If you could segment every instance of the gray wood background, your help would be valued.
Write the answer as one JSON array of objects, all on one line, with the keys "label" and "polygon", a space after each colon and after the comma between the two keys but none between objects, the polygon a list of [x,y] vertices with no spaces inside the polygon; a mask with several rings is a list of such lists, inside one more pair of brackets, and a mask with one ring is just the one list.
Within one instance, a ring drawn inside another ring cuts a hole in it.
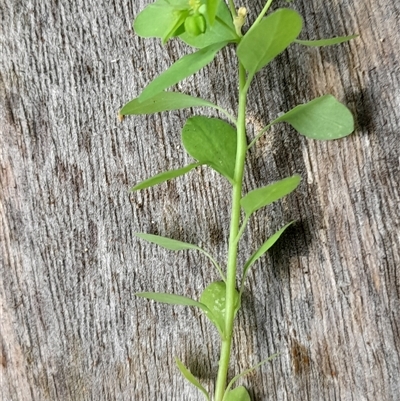
[{"label": "gray wood background", "polygon": [[[53,400],[201,400],[201,395],[182,379],[172,359],[177,355],[211,390],[218,363],[219,344],[216,332],[196,310],[157,304],[135,298],[136,291],[166,291],[196,297],[217,275],[206,258],[193,252],[171,253],[137,240],[131,233],[141,231],[160,234],[205,246],[223,263],[227,248],[230,186],[205,167],[172,182],[134,194],[128,192],[134,183],[166,169],[177,168],[192,161],[180,145],[180,129],[191,110],[126,119],[122,124],[115,118],[119,107],[139,93],[149,81],[188,50],[175,40],[162,47],[159,40],[141,39],[132,32],[131,21],[149,1],[1,0],[0,121],[0,241],[1,245],[0,316],[0,392],[2,401]],[[283,201],[261,211],[252,220],[241,247],[240,263],[269,235],[291,219],[299,220],[252,270],[235,330],[232,375],[279,351],[281,356],[243,379],[254,400],[365,401],[395,401],[400,399],[400,203],[399,130],[400,108],[399,30],[400,4],[392,0],[298,0],[290,5],[304,15],[303,39],[360,33],[360,38],[344,45],[320,49],[307,49],[294,45],[258,75],[249,96],[248,138],[280,112],[325,93],[334,94],[356,114],[357,131],[345,140],[319,143],[299,136],[287,126],[276,126],[249,154],[245,187],[246,191],[297,172],[304,177],[300,189]],[[236,69],[233,49],[225,49],[209,67],[178,85],[179,90],[215,101],[234,113],[236,109]],[[245,1],[253,20],[263,1]],[[195,114],[218,115],[211,111],[196,109]]]}]

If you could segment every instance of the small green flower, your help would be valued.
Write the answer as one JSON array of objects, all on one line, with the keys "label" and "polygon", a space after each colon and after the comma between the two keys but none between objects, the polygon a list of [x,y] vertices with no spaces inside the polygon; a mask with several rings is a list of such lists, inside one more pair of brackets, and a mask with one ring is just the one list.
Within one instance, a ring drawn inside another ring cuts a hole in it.
[{"label": "small green flower", "polygon": [[187,33],[193,36],[198,36],[206,31],[206,23],[205,19],[202,14],[198,14],[196,15],[192,15],[187,17],[184,24],[185,30]]}]

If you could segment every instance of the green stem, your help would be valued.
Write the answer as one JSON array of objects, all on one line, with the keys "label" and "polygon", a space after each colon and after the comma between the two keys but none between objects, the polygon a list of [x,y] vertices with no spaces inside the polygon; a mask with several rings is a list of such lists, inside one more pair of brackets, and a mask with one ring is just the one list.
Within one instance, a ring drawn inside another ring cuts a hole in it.
[{"label": "green stem", "polygon": [[225,335],[222,340],[218,374],[216,383],[215,394],[215,401],[222,401],[225,391],[230,358],[234,317],[235,313],[236,277],[238,244],[237,237],[239,232],[240,216],[240,202],[242,195],[242,188],[245,160],[247,149],[247,143],[245,126],[246,104],[247,91],[249,83],[246,79],[246,70],[240,62],[239,67],[239,101],[237,125],[237,150],[234,179],[232,191],[232,199],[231,218],[229,242],[226,289],[225,326]]},{"label": "green stem", "polygon": [[[247,369],[240,374],[236,375],[229,383],[226,389],[226,391],[229,391],[235,382],[240,378],[250,373],[267,362],[270,361],[279,355],[279,353],[277,353],[263,360],[257,364],[248,369]],[[225,396],[224,399],[221,401],[225,401]]]},{"label": "green stem", "polygon": [[237,236],[236,241],[237,243],[240,239],[240,238],[242,235],[246,227],[249,220],[249,216],[246,216],[241,226]]},{"label": "green stem", "polygon": [[237,17],[236,16],[236,10],[235,5],[233,0],[229,0],[229,6],[232,17],[233,18]]},{"label": "green stem", "polygon": [[269,9],[273,1],[274,0],[268,0],[264,7],[260,13],[255,21],[250,28],[247,33],[251,31],[262,19]]},{"label": "green stem", "polygon": [[248,146],[248,149],[250,149],[261,136],[276,122],[274,121],[268,125],[261,130],[251,142]]},{"label": "green stem", "polygon": [[211,106],[209,107],[213,107],[218,110],[231,120],[236,126],[237,122],[237,121],[234,116],[231,115],[228,111],[223,108],[216,105]]},{"label": "green stem", "polygon": [[198,247],[197,249],[205,255],[211,260],[221,277],[224,282],[226,282],[226,278],[221,268],[217,262],[212,256],[211,254],[201,248]]}]

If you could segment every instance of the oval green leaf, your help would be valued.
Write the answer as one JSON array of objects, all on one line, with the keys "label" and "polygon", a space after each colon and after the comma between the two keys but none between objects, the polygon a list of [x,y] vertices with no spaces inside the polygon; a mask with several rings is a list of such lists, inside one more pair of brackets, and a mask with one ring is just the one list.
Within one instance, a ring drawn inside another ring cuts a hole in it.
[{"label": "oval green leaf", "polygon": [[205,396],[207,401],[211,400],[207,391],[200,383],[197,379],[186,367],[177,357],[175,357],[175,361],[179,369],[182,374],[187,380],[201,391]]},{"label": "oval green leaf", "polygon": [[296,189],[300,182],[301,178],[299,175],[294,175],[294,176],[286,178],[276,182],[264,187],[256,189],[251,191],[242,198],[240,202],[247,216],[249,216],[253,213],[259,209],[272,203],[278,200],[287,195]]},{"label": "oval green leaf", "polygon": [[295,40],[295,44],[296,43],[306,46],[313,47],[320,47],[338,44],[349,41],[358,37],[360,35],[350,35],[352,36],[347,36],[331,38],[326,39],[314,40]]},{"label": "oval green leaf", "polygon": [[182,168],[168,171],[160,173],[154,176],[139,183],[132,188],[131,191],[135,191],[145,189],[167,181],[171,179],[176,178],[185,174],[195,168],[201,165],[201,163],[193,163]]},{"label": "oval green leaf", "polygon": [[299,133],[309,138],[321,140],[331,140],[341,138],[346,136],[353,132],[354,128],[354,119],[352,114],[348,108],[341,103],[332,95],[326,95],[315,99],[305,104],[297,106],[274,121],[273,123],[282,122],[286,122],[293,126]]},{"label": "oval green leaf", "polygon": [[166,249],[176,251],[192,249],[195,250],[201,250],[201,248],[191,244],[176,240],[161,236],[151,234],[143,233],[135,233],[134,235],[137,237],[160,246]]},{"label": "oval green leaf", "polygon": [[251,76],[265,66],[279,54],[283,51],[296,39],[300,32],[302,27],[302,20],[300,16],[296,11],[289,9],[279,9],[265,18],[251,29],[243,38],[237,48],[237,56]]},{"label": "oval green leaf", "polygon": [[244,266],[243,271],[241,287],[241,293],[244,287],[244,282],[246,278],[249,268],[262,256],[274,245],[283,233],[294,221],[287,224],[265,241],[261,247],[255,252],[252,255],[246,262]]},{"label": "oval green leaf", "polygon": [[[207,286],[203,292],[200,298],[200,302],[208,308],[209,312],[205,311],[205,313],[210,320],[215,324],[218,329],[219,327],[222,333],[225,326],[225,315],[226,293],[226,286],[225,282],[219,281],[218,282],[214,282]],[[235,289],[235,300],[236,312],[239,307],[239,294]]]},{"label": "oval green leaf", "polygon": [[162,39],[164,44],[169,39],[177,34],[178,34],[178,28],[183,24],[188,12],[188,5],[186,1],[179,1],[172,5],[166,0],[157,0],[156,2],[147,6],[144,10],[139,13],[134,22],[133,27],[137,34],[142,37],[158,37]]},{"label": "oval green leaf", "polygon": [[208,64],[213,60],[217,52],[225,46],[227,42],[214,44],[183,57],[175,63],[168,69],[152,81],[143,91],[138,100],[142,102],[152,97],[191,75],[195,73]]},{"label": "oval green leaf", "polygon": [[224,121],[216,118],[209,118],[200,116],[196,116],[188,119],[182,131],[182,141],[185,148],[189,154],[203,164],[206,164],[227,178],[231,182],[233,182],[236,157],[237,140],[236,136],[236,132],[233,127]]},{"label": "oval green leaf", "polygon": [[249,394],[244,386],[240,386],[230,391],[225,395],[223,400],[226,401],[251,401],[250,395]]},{"label": "oval green leaf", "polygon": [[171,28],[174,24],[176,17],[174,14],[174,10],[166,0],[157,0],[157,1],[145,7],[137,16],[133,24],[133,28],[138,35],[142,37],[157,37],[162,38]]},{"label": "oval green leaf", "polygon": [[219,108],[214,104],[205,100],[187,95],[177,92],[162,92],[142,102],[137,98],[134,99],[126,104],[120,111],[120,115],[131,115],[150,114],[158,112],[175,110],[199,106],[206,106],[215,108]]}]

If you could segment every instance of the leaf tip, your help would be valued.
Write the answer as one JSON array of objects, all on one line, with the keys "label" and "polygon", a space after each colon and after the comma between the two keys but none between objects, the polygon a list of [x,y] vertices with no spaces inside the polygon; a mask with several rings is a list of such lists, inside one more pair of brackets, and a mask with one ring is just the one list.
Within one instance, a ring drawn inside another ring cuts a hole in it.
[{"label": "leaf tip", "polygon": [[292,176],[298,179],[297,180],[300,184],[300,182],[302,178],[300,174],[297,173]]},{"label": "leaf tip", "polygon": [[143,235],[146,235],[143,233],[135,232],[131,233],[134,234],[132,235],[138,238],[143,239]]}]

